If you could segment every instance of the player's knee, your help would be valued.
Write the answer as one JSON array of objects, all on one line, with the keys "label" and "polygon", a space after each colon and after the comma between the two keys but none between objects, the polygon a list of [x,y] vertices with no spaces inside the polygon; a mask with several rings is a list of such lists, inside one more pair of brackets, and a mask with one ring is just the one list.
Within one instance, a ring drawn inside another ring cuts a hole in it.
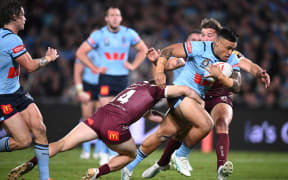
[{"label": "player's knee", "polygon": [[227,120],[224,118],[221,118],[217,119],[215,124],[216,130],[217,131],[224,131],[228,130],[229,125]]},{"label": "player's knee", "polygon": [[32,142],[32,137],[30,136],[25,136],[23,137],[16,142],[19,149],[22,149],[30,146]]}]

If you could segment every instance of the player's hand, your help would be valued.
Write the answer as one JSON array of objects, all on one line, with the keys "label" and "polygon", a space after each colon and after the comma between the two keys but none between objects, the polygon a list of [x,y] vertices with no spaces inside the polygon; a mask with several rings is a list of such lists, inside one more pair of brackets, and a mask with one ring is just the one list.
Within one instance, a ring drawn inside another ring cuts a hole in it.
[{"label": "player's hand", "polygon": [[156,63],[158,58],[159,58],[160,50],[159,48],[157,51],[153,48],[149,48],[147,53],[146,54],[146,55],[150,62],[154,63],[155,64]]},{"label": "player's hand", "polygon": [[135,69],[132,64],[127,61],[124,62],[124,67],[129,70],[135,70]]},{"label": "player's hand", "polygon": [[108,70],[107,69],[106,67],[95,67],[97,68],[93,68],[92,71],[93,74],[106,74],[104,73]]},{"label": "player's hand", "polygon": [[46,56],[46,58],[49,62],[54,61],[59,57],[59,56],[56,49],[48,47],[47,51],[46,52],[45,58]]},{"label": "player's hand", "polygon": [[204,77],[206,78],[213,77],[218,79],[218,76],[219,78],[222,74],[223,76],[223,74],[219,66],[214,64],[210,64],[206,69],[210,74]]},{"label": "player's hand", "polygon": [[256,75],[257,79],[261,79],[260,80],[265,86],[265,88],[268,88],[270,85],[270,77],[268,73],[267,74],[266,70],[260,70],[262,71],[258,71]]},{"label": "player's hand", "polygon": [[86,102],[90,101],[91,98],[89,94],[83,91],[81,91],[77,93],[78,95],[78,99],[79,97],[80,102],[84,103],[88,103]]},{"label": "player's hand", "polygon": [[164,72],[156,72],[155,75],[155,79],[156,85],[157,85],[162,88],[165,88],[166,86],[166,76]]}]

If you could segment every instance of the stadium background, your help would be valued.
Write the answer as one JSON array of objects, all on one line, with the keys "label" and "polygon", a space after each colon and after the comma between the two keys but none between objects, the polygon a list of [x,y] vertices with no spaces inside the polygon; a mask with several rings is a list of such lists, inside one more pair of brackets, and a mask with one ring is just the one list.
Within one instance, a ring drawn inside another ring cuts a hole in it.
[{"label": "stadium background", "polygon": [[[199,1],[195,0],[168,0],[164,1],[142,0],[126,0],[124,1],[117,1],[123,16],[123,25],[134,28],[149,47],[161,48],[172,43],[185,41],[188,33],[193,29],[198,29],[202,19],[206,17],[215,18],[220,21],[223,26],[229,26],[235,29],[240,36],[238,48],[243,54],[268,71],[271,77],[271,86],[266,90],[263,85],[248,74],[242,71],[242,85],[241,92],[234,96],[234,107],[235,116],[230,128],[231,138],[231,149],[245,149],[283,151],[288,151],[288,122],[287,118],[288,100],[288,53],[287,49],[288,37],[288,0],[236,0],[232,1],[226,0],[216,0],[212,1],[206,0]],[[75,0],[23,0],[27,19],[24,31],[20,33],[27,48],[33,57],[40,57],[44,55],[47,46],[54,47],[60,51],[60,58],[54,63],[34,73],[27,73],[22,67],[21,83],[31,94],[39,105],[47,127],[48,138],[50,142],[58,139],[67,133],[71,128],[77,124],[80,116],[80,108],[77,100],[73,82],[73,66],[76,50],[93,29],[105,25],[104,17],[106,1],[92,0],[79,1]],[[152,79],[151,64],[146,60],[138,70],[130,73],[130,82]],[[154,124],[145,122],[145,132],[152,128]],[[136,55],[132,49],[129,56],[130,61]]]}]

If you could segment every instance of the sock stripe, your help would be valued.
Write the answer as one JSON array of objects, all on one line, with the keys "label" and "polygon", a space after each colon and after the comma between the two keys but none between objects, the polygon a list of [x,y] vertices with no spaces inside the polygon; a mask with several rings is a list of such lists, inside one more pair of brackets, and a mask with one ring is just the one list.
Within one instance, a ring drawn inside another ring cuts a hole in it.
[{"label": "sock stripe", "polygon": [[5,142],[5,148],[8,153],[10,150],[9,145],[10,137],[8,137]]},{"label": "sock stripe", "polygon": [[138,147],[138,151],[141,158],[146,158],[148,156],[139,148]]},{"label": "sock stripe", "polygon": [[39,144],[35,142],[34,143],[35,146],[39,146],[44,148],[48,148],[49,146],[49,144]]},{"label": "sock stripe", "polygon": [[50,148],[43,148],[35,146],[34,147],[35,149],[44,150],[48,150]]}]

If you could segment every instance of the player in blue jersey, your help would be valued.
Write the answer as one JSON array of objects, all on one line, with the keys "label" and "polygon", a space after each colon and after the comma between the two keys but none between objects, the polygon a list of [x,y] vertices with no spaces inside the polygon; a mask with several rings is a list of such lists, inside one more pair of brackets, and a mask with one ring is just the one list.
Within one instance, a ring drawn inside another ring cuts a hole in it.
[{"label": "player in blue jersey", "polygon": [[[206,92],[212,84],[208,81],[204,75],[205,71],[207,70],[224,85],[234,92],[238,92],[240,89],[240,77],[239,68],[237,65],[239,61],[236,55],[231,53],[237,44],[236,40],[237,38],[233,31],[226,29],[222,29],[216,41],[214,42],[202,42],[188,41],[182,44],[180,43],[169,46],[163,49],[157,62],[156,73],[156,78],[159,85],[165,86],[166,81],[166,77],[164,74],[164,68],[168,58],[172,56],[180,58],[185,58],[186,62],[183,70],[174,83],[180,85],[180,84],[189,86],[193,89],[203,98]],[[196,144],[209,133],[213,126],[213,121],[207,112],[203,109],[198,107],[194,102],[184,98],[183,100],[177,99],[169,102],[175,107],[162,122],[156,132],[152,134],[144,140],[141,146],[139,147],[136,159],[130,164],[132,168],[134,167],[158,147],[165,137],[169,137],[181,132],[179,129],[184,130],[182,134],[178,134],[179,138],[173,137],[180,140],[187,134],[191,127],[187,126],[182,126],[178,124],[180,120],[189,121],[193,126],[191,130],[194,136],[193,143]],[[213,62],[225,61],[233,66],[233,72],[231,78],[225,76]],[[122,171],[122,179],[127,180],[131,174],[128,168],[124,168]]]},{"label": "player in blue jersey", "polygon": [[[218,83],[215,83],[209,90],[206,94],[205,102],[206,102],[205,107],[207,111],[211,113],[212,118],[215,123],[217,138],[216,147],[217,161],[218,179],[222,179],[225,178],[232,173],[233,167],[231,162],[227,161],[227,157],[229,148],[229,142],[228,129],[231,122],[233,113],[232,108],[232,103],[231,94],[225,87]],[[192,168],[188,160],[188,156],[191,151],[192,147],[189,143],[193,140],[193,135],[188,134],[181,146],[173,155],[173,160],[176,166],[178,171],[182,174],[186,176],[191,176],[190,172]],[[146,178],[150,178],[156,175],[161,170],[166,169],[168,164],[170,160],[171,155],[174,151],[180,144],[176,142],[171,138],[170,138],[160,160],[152,166],[143,172],[142,176]],[[236,51],[232,51],[237,55],[239,59],[239,66],[241,70],[244,70],[254,76],[255,78],[260,79],[267,89],[270,83],[270,78],[267,72],[257,65]],[[201,23],[201,41],[214,41],[216,38],[219,31],[222,27],[218,21],[212,18],[210,19],[204,18]],[[176,67],[182,66],[185,64],[180,61],[177,63],[169,60],[169,64],[168,69],[172,69]],[[153,63],[158,55],[153,52],[150,59]],[[223,176],[223,169],[226,169],[226,174],[225,172]]]},{"label": "player in blue jersey", "polygon": [[[80,60],[76,59],[75,63],[74,64],[74,81],[77,92],[78,97],[81,103],[81,106],[82,116],[80,121],[84,120],[91,116],[96,110],[99,105],[99,74],[92,73],[90,69],[86,66],[83,65]],[[100,152],[99,151],[103,145],[103,142],[99,140],[94,140],[96,141],[89,141],[82,144],[83,150],[80,156],[81,159],[89,159],[90,157],[90,147],[92,143],[92,142],[96,144],[95,145],[93,156],[95,159],[98,158]],[[93,50],[88,53],[88,58],[92,61],[95,66],[100,66],[97,51]]]},{"label": "player in blue jersey", "polygon": [[[0,11],[0,84],[0,120],[1,124],[12,137],[5,137],[0,139],[0,152],[9,152],[15,150],[23,149],[30,146],[32,141],[31,132],[34,136],[34,147],[39,166],[39,170],[40,180],[45,180],[49,179],[49,149],[46,134],[46,128],[43,122],[42,116],[32,97],[21,86],[19,82],[20,69],[20,65],[29,72],[33,72],[45,66],[56,59],[58,57],[57,52],[55,49],[49,47],[44,57],[36,59],[33,59],[25,47],[20,37],[17,35],[19,31],[23,30],[26,20],[23,7],[18,1],[13,0],[9,1],[2,1]],[[20,175],[12,171],[8,175],[8,179],[16,179]]]},{"label": "player in blue jersey", "polygon": [[[86,55],[93,49],[94,49],[98,52],[101,66],[107,68],[106,72],[100,75],[99,79],[100,93],[100,100],[101,106],[105,105],[112,100],[115,96],[129,85],[128,78],[129,70],[135,70],[141,64],[144,59],[147,48],[145,44],[135,30],[121,25],[122,19],[121,13],[119,8],[115,7],[109,7],[107,11],[105,16],[106,26],[105,26],[94,32],[89,36],[87,40],[83,42],[79,48],[76,53],[77,58],[79,59],[94,72],[99,72],[99,68],[95,67]],[[134,46],[137,51],[136,57],[131,65],[128,61],[128,57],[129,51],[131,46]],[[107,159],[109,155],[102,154],[100,158],[100,163],[102,159]],[[108,149],[105,151],[109,151]]]}]

